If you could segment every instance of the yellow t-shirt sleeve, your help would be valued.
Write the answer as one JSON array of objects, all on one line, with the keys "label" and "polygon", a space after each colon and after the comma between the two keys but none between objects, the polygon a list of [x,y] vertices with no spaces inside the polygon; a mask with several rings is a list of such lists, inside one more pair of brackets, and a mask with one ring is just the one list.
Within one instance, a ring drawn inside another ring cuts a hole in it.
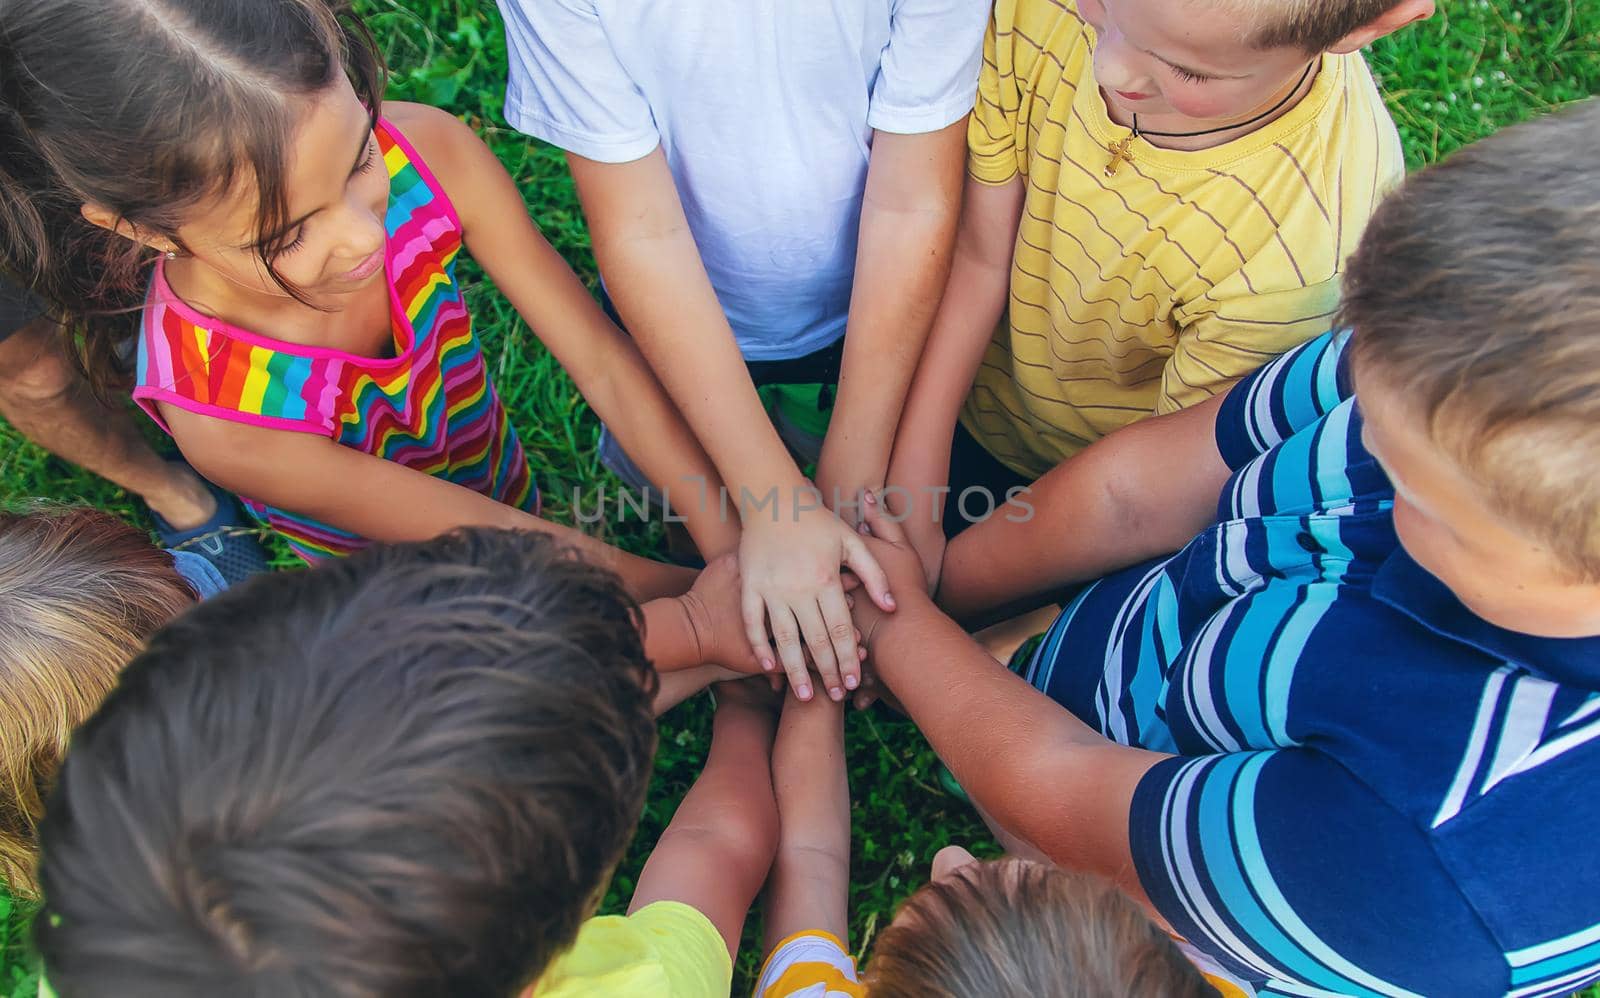
[{"label": "yellow t-shirt sleeve", "polygon": [[1173,352],[1163,369],[1155,413],[1166,414],[1193,406],[1221,393],[1274,358],[1328,331],[1335,320],[1339,298],[1338,276],[1303,288],[1227,299],[1180,329]]},{"label": "yellow t-shirt sleeve", "polygon": [[999,0],[985,32],[982,60],[976,104],[968,126],[968,169],[971,176],[982,183],[997,186],[1007,183],[1020,172],[1016,144],[1016,134],[1020,103],[1020,96],[1010,52],[1002,50],[999,40],[1002,24],[1008,23],[1015,6],[1015,0]]},{"label": "yellow t-shirt sleeve", "polygon": [[697,998],[701,995],[720,995],[728,993],[732,983],[732,963],[726,943],[712,922],[699,910],[678,902],[664,901],[647,906],[627,918],[637,931],[651,935],[657,940],[657,949],[672,986],[673,998]]},{"label": "yellow t-shirt sleeve", "polygon": [[629,916],[602,916],[585,923],[574,946],[549,968],[533,990],[534,998],[577,998],[598,995],[626,995],[630,998],[726,998],[732,986],[732,963],[725,943],[714,925],[698,910],[677,902],[666,901],[654,903]]}]

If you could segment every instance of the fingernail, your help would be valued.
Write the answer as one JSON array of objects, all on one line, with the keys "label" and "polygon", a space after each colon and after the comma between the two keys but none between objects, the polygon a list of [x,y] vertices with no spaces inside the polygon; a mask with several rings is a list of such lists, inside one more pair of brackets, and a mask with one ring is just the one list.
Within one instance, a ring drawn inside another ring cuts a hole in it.
[{"label": "fingernail", "polygon": [[870,527],[864,520],[857,527],[858,532],[864,535],[870,536]]},{"label": "fingernail", "polygon": [[858,660],[864,661],[868,656],[868,650],[864,647],[858,647]]},{"label": "fingernail", "polygon": [[877,505],[877,498],[875,492],[872,490],[866,490],[864,497],[864,501],[869,505]]},{"label": "fingernail", "polygon": [[885,605],[892,610],[897,606],[896,601],[891,593],[885,593]]},{"label": "fingernail", "polygon": [[843,690],[837,687],[829,688],[829,694],[831,699],[836,702],[840,702],[843,700],[844,696]]},{"label": "fingernail", "polygon": [[771,659],[763,658],[760,663],[763,670],[767,672],[771,672],[775,670],[775,664]]},{"label": "fingernail", "polygon": [[796,697],[803,702],[810,700],[812,695],[811,689],[809,685],[801,684],[795,688]]},{"label": "fingernail", "polygon": [[857,677],[853,676],[845,676],[844,683],[847,689],[855,690],[859,684]]}]

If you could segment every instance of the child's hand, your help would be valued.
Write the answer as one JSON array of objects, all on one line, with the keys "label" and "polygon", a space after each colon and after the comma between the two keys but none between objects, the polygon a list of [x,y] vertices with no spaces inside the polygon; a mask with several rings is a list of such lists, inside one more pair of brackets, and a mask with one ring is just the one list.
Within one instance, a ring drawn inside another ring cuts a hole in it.
[{"label": "child's hand", "polygon": [[678,599],[690,620],[703,663],[719,665],[746,675],[757,675],[763,672],[762,666],[755,656],[745,633],[740,611],[741,590],[738,558],[730,553],[712,560],[698,576],[690,590]]},{"label": "child's hand", "polygon": [[[847,566],[860,578],[869,598],[856,600],[858,604],[871,602],[884,612],[893,612],[895,603],[882,570],[861,537],[835,515],[822,509],[791,508],[792,522],[774,522],[758,514],[749,517],[741,540],[740,564],[743,575],[742,609],[747,639],[765,668],[779,660],[798,699],[807,700],[813,694],[805,654],[809,653],[830,697],[838,702],[859,685],[859,650],[840,576],[840,566]],[[768,621],[779,652],[775,658],[768,637]]]}]

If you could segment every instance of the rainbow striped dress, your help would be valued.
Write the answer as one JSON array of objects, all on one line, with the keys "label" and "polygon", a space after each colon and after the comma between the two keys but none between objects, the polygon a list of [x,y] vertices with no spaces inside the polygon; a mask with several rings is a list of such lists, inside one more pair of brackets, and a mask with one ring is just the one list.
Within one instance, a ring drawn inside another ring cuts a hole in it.
[{"label": "rainbow striped dress", "polygon": [[[142,317],[134,398],[165,431],[156,403],[250,425],[330,437],[341,444],[477,491],[516,508],[536,513],[539,500],[524,450],[488,377],[485,359],[454,275],[462,244],[462,225],[446,194],[410,144],[388,122],[380,122],[375,134],[390,177],[385,271],[390,291],[395,357],[373,358],[283,342],[202,315],[175,297],[158,260]],[[280,534],[308,562],[349,553],[366,545],[366,539],[296,512],[241,497],[248,511]]]}]

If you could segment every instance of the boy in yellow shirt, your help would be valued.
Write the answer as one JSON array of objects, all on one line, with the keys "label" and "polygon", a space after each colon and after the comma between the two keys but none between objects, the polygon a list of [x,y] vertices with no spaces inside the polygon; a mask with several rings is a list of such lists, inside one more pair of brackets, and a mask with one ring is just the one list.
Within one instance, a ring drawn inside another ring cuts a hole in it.
[{"label": "boy in yellow shirt", "polygon": [[[1404,177],[1402,146],[1360,51],[1367,44],[1433,13],[1434,0],[998,0],[988,32],[977,104],[970,126],[968,180],[953,270],[896,437],[890,503],[916,503],[910,529],[921,551],[939,534],[939,493],[950,484],[944,531],[953,533],[1091,442],[1133,421],[1203,402],[1271,358],[1325,331],[1337,305],[1339,274],[1380,197]],[[957,502],[971,485],[990,490]]]}]

